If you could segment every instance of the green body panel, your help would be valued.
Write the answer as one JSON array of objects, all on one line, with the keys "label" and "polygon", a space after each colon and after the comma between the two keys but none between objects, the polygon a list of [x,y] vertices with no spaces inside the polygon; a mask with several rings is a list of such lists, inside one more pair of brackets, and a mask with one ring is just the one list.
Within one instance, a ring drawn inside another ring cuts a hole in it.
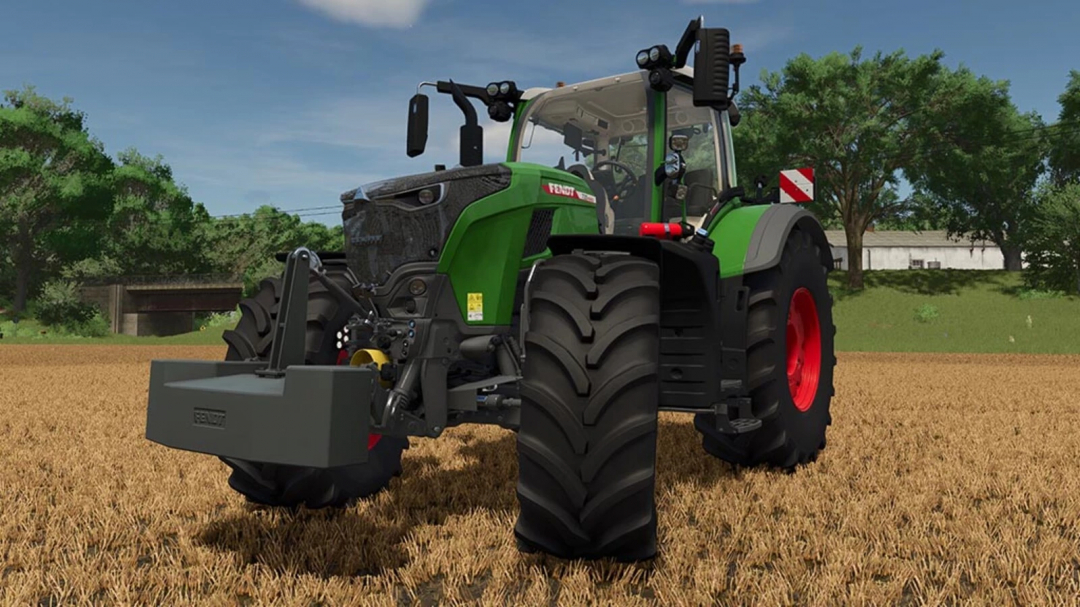
[{"label": "green body panel", "polygon": [[770,205],[736,206],[720,217],[709,232],[709,236],[715,243],[713,253],[719,260],[721,278],[726,278],[742,274],[751,238],[760,219]]},{"label": "green body panel", "polygon": [[448,276],[463,317],[471,326],[510,325],[519,271],[548,253],[523,259],[526,238],[534,209],[551,208],[556,210],[552,220],[552,233],[599,233],[595,204],[567,197],[548,194],[541,187],[549,182],[573,187],[582,192],[590,191],[584,181],[568,172],[535,164],[510,162],[504,164],[512,170],[510,187],[471,203],[461,214],[451,231],[439,260],[437,271]]}]

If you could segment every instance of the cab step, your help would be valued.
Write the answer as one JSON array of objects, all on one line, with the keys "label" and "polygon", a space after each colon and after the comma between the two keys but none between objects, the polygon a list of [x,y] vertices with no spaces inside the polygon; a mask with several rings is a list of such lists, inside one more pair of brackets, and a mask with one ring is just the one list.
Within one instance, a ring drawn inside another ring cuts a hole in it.
[{"label": "cab step", "polygon": [[759,429],[762,425],[761,420],[753,416],[751,399],[747,397],[733,397],[715,405],[716,425],[717,430],[723,434],[736,435],[751,432]]}]

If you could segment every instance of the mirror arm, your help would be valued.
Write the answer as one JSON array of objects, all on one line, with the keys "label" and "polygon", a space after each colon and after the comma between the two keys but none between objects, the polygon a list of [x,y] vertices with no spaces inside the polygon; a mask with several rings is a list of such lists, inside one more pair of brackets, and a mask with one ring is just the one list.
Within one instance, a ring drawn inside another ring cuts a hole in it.
[{"label": "mirror arm", "polygon": [[704,20],[703,16],[691,21],[685,31],[676,48],[674,68],[678,69],[686,66],[690,51],[697,41],[697,35],[699,30],[703,25]]},{"label": "mirror arm", "polygon": [[478,116],[474,106],[471,104],[459,85],[450,80],[450,84],[452,97],[454,102],[462,112],[465,118],[465,124],[468,126],[476,126],[478,123]]}]

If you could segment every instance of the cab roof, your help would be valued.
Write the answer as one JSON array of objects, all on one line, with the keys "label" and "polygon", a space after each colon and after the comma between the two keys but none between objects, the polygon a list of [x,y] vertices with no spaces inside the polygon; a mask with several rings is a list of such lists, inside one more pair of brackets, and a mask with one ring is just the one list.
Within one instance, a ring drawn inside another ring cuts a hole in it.
[{"label": "cab roof", "polygon": [[[522,100],[527,101],[552,91],[559,91],[559,94],[568,94],[582,88],[590,88],[617,83],[630,79],[637,79],[646,80],[648,71],[643,70],[609,76],[567,85],[563,87],[552,88],[536,87],[526,89],[522,94]],[[692,78],[694,74],[692,66],[685,66],[671,71]]]}]

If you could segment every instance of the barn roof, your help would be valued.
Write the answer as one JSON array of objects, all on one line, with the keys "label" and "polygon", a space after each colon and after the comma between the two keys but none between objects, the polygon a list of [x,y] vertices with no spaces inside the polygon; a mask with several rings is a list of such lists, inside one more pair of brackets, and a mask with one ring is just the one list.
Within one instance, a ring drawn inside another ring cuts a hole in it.
[{"label": "barn roof", "polygon": [[[946,231],[923,231],[919,232],[903,231],[880,231],[864,232],[863,241],[864,248],[913,247],[948,247],[969,248],[973,245],[968,238],[949,239]],[[847,242],[844,230],[825,230],[830,245],[834,247],[847,247]],[[980,248],[997,246],[990,241],[977,241],[974,246]]]}]

